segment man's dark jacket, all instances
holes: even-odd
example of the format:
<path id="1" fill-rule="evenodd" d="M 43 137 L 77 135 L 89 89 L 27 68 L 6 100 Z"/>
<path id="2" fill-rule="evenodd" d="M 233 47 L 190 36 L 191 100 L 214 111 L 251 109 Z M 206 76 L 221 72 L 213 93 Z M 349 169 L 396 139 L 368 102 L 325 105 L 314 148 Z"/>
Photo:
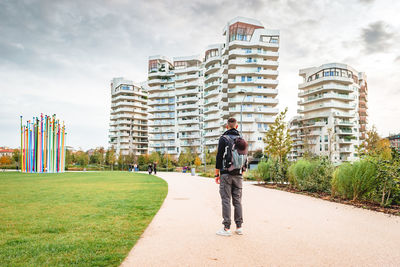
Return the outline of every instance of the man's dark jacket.
<path id="1" fill-rule="evenodd" d="M 225 170 L 223 170 L 223 155 L 225 151 L 225 147 L 228 145 L 228 141 L 224 138 L 221 136 L 219 139 L 217 156 L 216 157 L 216 169 L 218 169 L 220 170 L 220 174 L 228 174 L 229 172 Z M 240 136 L 239 132 L 234 128 L 232 129 L 230 129 L 224 132 L 223 135 Z M 232 172 L 229 173 L 231 174 L 239 174 L 239 171 L 235 170 Z"/>

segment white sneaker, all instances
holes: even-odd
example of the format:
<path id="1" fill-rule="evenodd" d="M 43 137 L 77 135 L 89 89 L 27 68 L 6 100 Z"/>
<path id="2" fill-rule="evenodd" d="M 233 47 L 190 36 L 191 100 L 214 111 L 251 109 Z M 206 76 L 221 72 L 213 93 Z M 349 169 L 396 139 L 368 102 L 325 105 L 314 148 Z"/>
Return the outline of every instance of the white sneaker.
<path id="1" fill-rule="evenodd" d="M 243 231 L 242 228 L 237 228 L 235 231 L 235 233 L 239 235 L 243 235 Z"/>
<path id="2" fill-rule="evenodd" d="M 230 230 L 225 230 L 225 228 L 223 228 L 216 232 L 217 235 L 226 236 L 231 236 L 232 234 Z"/>

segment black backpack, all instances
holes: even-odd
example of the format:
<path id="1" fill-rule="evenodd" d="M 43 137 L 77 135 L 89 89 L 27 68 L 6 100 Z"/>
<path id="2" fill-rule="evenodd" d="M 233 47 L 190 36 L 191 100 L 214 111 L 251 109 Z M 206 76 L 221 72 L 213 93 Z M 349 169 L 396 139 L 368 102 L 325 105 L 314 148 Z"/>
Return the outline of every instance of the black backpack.
<path id="1" fill-rule="evenodd" d="M 235 143 L 239 140 L 244 138 L 241 137 L 236 135 L 222 135 L 222 139 L 223 137 L 227 142 L 227 144 L 224 149 L 223 160 L 223 170 L 225 170 L 229 172 L 236 171 L 238 171 L 241 175 L 243 167 L 245 167 L 247 156 L 245 152 L 246 151 L 239 151 L 236 147 Z"/>

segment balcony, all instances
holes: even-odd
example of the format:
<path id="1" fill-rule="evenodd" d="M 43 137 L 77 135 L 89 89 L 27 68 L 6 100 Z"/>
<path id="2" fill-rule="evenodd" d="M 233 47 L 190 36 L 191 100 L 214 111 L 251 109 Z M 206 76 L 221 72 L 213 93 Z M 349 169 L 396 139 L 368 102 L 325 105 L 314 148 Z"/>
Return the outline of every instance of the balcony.
<path id="1" fill-rule="evenodd" d="M 197 126 L 185 127 L 179 127 L 179 132 L 195 132 L 200 131 L 200 129 L 197 123 Z"/>
<path id="2" fill-rule="evenodd" d="M 149 137 L 148 139 L 154 141 L 170 140 L 174 140 L 175 139 L 174 136 L 151 136 L 153 137 Z"/>
<path id="3" fill-rule="evenodd" d="M 178 124 L 181 125 L 185 125 L 190 124 L 188 125 L 198 124 L 200 123 L 199 120 L 193 119 L 189 119 L 187 120 L 178 120 Z"/>
<path id="4" fill-rule="evenodd" d="M 255 67 L 260 66 L 264 66 L 276 69 L 279 65 L 279 63 L 278 61 L 268 60 L 264 60 L 257 58 L 250 60 L 243 58 L 239 58 L 241 59 L 230 59 L 229 61 L 229 65 L 232 66 L 251 66 Z"/>
<path id="5" fill-rule="evenodd" d="M 317 88 L 312 89 L 308 90 L 302 90 L 302 92 L 298 93 L 299 98 L 300 97 L 305 96 L 311 94 L 313 94 L 317 92 L 328 91 L 332 90 L 345 92 L 349 93 L 354 91 L 353 90 L 350 86 L 341 85 L 337 84 L 326 84 L 321 86 L 320 86 Z"/>
<path id="6" fill-rule="evenodd" d="M 355 108 L 355 104 L 351 105 L 347 104 L 327 103 L 323 103 L 325 104 L 321 104 L 309 107 L 303 107 L 305 108 L 298 109 L 298 113 L 303 113 L 315 110 L 329 108 L 345 109 L 350 110 Z"/>
<path id="7" fill-rule="evenodd" d="M 258 79 L 254 77 L 255 78 L 243 80 L 235 79 L 228 79 L 228 84 L 231 85 L 264 85 L 277 86 L 279 82 L 278 80 L 270 79 Z"/>
<path id="8" fill-rule="evenodd" d="M 342 153 L 352 153 L 352 151 L 348 148 L 346 148 L 342 147 L 344 148 L 339 148 L 339 152 Z"/>
<path id="9" fill-rule="evenodd" d="M 148 80 L 148 85 L 154 85 L 158 84 L 171 83 L 175 81 L 172 79 L 150 79 L 152 80 Z"/>
<path id="10" fill-rule="evenodd" d="M 211 129 L 220 128 L 221 126 L 220 124 L 216 123 L 207 123 L 209 124 L 205 124 L 203 128 L 206 129 L 204 130 Z"/>
<path id="11" fill-rule="evenodd" d="M 177 90 L 183 88 L 192 87 L 196 87 L 200 86 L 200 82 L 198 81 L 190 81 L 192 82 L 182 83 L 177 83 L 176 82 L 175 87 Z"/>
<path id="12" fill-rule="evenodd" d="M 192 75 L 187 75 L 175 76 L 175 80 L 176 82 L 186 80 L 198 79 L 199 77 L 199 75 L 197 74 L 190 74 Z"/>
<path id="13" fill-rule="evenodd" d="M 199 71 L 199 68 L 201 67 L 197 66 L 192 66 L 192 67 L 177 69 L 174 70 L 175 75 L 176 74 L 183 73 L 198 71 Z"/>
<path id="14" fill-rule="evenodd" d="M 253 94 L 270 95 L 276 95 L 278 94 L 278 90 L 276 89 L 266 88 L 262 88 L 246 86 L 244 89 L 245 89 L 247 95 L 249 94 Z M 233 88 L 229 88 L 228 91 L 229 94 L 236 94 L 242 91 L 243 89 L 243 87 L 242 86 L 238 87 L 240 86 Z"/>
<path id="15" fill-rule="evenodd" d="M 195 97 L 182 97 L 178 98 L 176 102 L 179 103 L 192 102 L 196 102 L 200 99 L 197 96 Z"/>
<path id="16" fill-rule="evenodd" d="M 328 93 L 326 94 L 314 97 L 309 97 L 309 98 L 298 101 L 299 106 L 300 105 L 303 105 L 308 103 L 321 100 L 334 99 L 338 99 L 342 100 L 351 101 L 355 100 L 355 96 L 345 95 L 330 93 Z"/>
<path id="17" fill-rule="evenodd" d="M 255 107 L 257 108 L 252 107 L 252 108 L 243 107 L 242 110 L 242 112 L 247 113 L 249 112 L 254 113 L 273 114 L 277 114 L 279 111 L 279 109 L 275 108 L 261 108 Z M 236 114 L 241 112 L 241 108 L 239 107 L 231 107 L 233 108 L 229 108 L 229 112 L 233 114 L 236 113 Z"/>
<path id="18" fill-rule="evenodd" d="M 163 77 L 164 76 L 173 76 L 174 74 L 174 72 L 170 71 L 167 72 L 163 71 L 159 71 L 157 70 L 153 72 L 149 72 L 148 75 L 149 79 L 151 77 L 155 77 L 159 76 Z"/>
<path id="19" fill-rule="evenodd" d="M 197 104 L 188 104 L 186 105 L 180 105 L 176 107 L 176 110 L 187 110 L 198 109 L 199 107 L 199 105 Z"/>
<path id="20" fill-rule="evenodd" d="M 171 133 L 175 132 L 175 129 L 173 128 L 165 128 L 164 127 L 157 129 L 153 129 L 149 131 L 150 134 L 165 133 Z"/>
<path id="21" fill-rule="evenodd" d="M 192 134 L 190 135 L 182 135 L 178 138 L 183 139 L 198 139 L 200 138 L 200 134 Z"/>
<path id="22" fill-rule="evenodd" d="M 204 117 L 204 121 L 218 120 L 222 117 L 221 116 L 217 115 L 212 114 L 214 115 L 205 115 Z"/>
<path id="23" fill-rule="evenodd" d="M 221 65 L 219 64 L 213 64 L 215 65 L 211 65 L 206 68 L 204 74 L 205 75 L 212 73 L 220 69 L 221 67 Z"/>
<path id="24" fill-rule="evenodd" d="M 194 147 L 199 146 L 202 144 L 199 142 L 181 142 L 181 147 Z"/>
<path id="25" fill-rule="evenodd" d="M 210 131 L 212 132 L 208 132 L 203 136 L 207 138 L 208 137 L 219 137 L 221 134 L 221 132 L 217 131 Z"/>
<path id="26" fill-rule="evenodd" d="M 152 93 L 154 94 L 149 94 L 148 98 L 150 99 L 151 98 L 170 98 L 175 97 L 175 94 L 173 93 Z"/>
<path id="27" fill-rule="evenodd" d="M 210 90 L 217 87 L 221 84 L 219 81 L 213 81 L 215 82 L 205 83 L 204 88 L 204 90 Z"/>
<path id="28" fill-rule="evenodd" d="M 214 56 L 212 57 L 208 57 L 205 62 L 205 66 L 207 69 L 208 65 L 209 65 L 213 63 L 216 64 L 214 63 L 219 63 L 221 60 L 221 56 Z"/>
<path id="29" fill-rule="evenodd" d="M 241 49 L 233 49 L 229 51 L 229 55 L 244 56 L 251 56 L 253 55 L 262 56 L 263 58 L 278 59 L 279 55 L 279 52 L 269 51 L 262 50 L 260 51 L 256 49 L 247 50 Z"/>
<path id="30" fill-rule="evenodd" d="M 133 101 L 135 102 L 127 102 L 131 104 L 135 104 L 145 106 L 145 104 L 147 100 L 141 97 L 132 95 L 126 96 L 128 95 L 118 95 L 120 96 L 112 97 L 112 102 L 116 104 L 114 105 L 120 104 L 117 102 L 124 100 L 128 100 Z M 139 102 L 141 103 L 138 103 Z"/>
<path id="31" fill-rule="evenodd" d="M 338 143 L 341 144 L 348 144 L 349 145 L 353 143 L 353 140 L 351 139 L 346 139 L 340 138 L 339 140 L 338 138 Z"/>
<path id="32" fill-rule="evenodd" d="M 194 94 L 198 94 L 199 90 L 197 89 L 186 89 L 184 90 L 176 90 L 175 92 L 176 96 L 185 95 Z"/>
<path id="33" fill-rule="evenodd" d="M 214 113 L 220 111 L 220 108 L 219 107 L 211 106 L 213 107 L 208 107 L 204 108 L 204 114 Z"/>
<path id="34" fill-rule="evenodd" d="M 252 48 L 254 45 L 254 43 L 252 43 L 245 41 L 236 40 L 234 41 L 229 42 L 229 47 L 230 49 L 238 47 L 247 47 Z M 261 42 L 257 42 L 257 46 L 258 46 L 272 50 L 277 51 L 279 47 L 279 43 L 273 43 Z"/>
<path id="35" fill-rule="evenodd" d="M 228 70 L 228 74 L 233 75 L 246 75 L 267 76 L 271 76 L 276 78 L 278 76 L 279 72 L 276 70 L 266 69 L 268 70 L 259 70 L 256 68 L 248 68 L 244 69 L 230 69 Z"/>
<path id="36" fill-rule="evenodd" d="M 213 73 L 209 75 L 206 75 L 204 78 L 204 82 L 206 83 L 213 80 L 218 79 L 222 77 L 222 74 L 219 72 L 215 72 L 217 73 Z"/>
<path id="37" fill-rule="evenodd" d="M 204 98 L 209 98 L 214 96 L 218 96 L 221 91 L 221 88 L 219 88 L 209 91 L 205 91 L 204 96 Z"/>
<path id="38" fill-rule="evenodd" d="M 337 132 L 338 134 L 343 135 L 353 135 L 353 133 L 351 129 L 339 129 Z"/>
<path id="39" fill-rule="evenodd" d="M 326 77 L 322 77 L 308 82 L 304 82 L 304 83 L 298 85 L 298 88 L 301 89 L 314 85 L 321 84 L 319 83 L 334 82 L 341 83 L 347 85 L 353 84 L 354 82 L 355 81 L 351 78 L 338 76 L 328 76 Z"/>
<path id="40" fill-rule="evenodd" d="M 179 112 L 177 115 L 177 117 L 188 117 L 199 116 L 199 112 L 197 111 L 193 111 L 195 112 Z"/>
<path id="41" fill-rule="evenodd" d="M 279 100 L 275 98 L 256 98 L 246 97 L 243 99 L 243 97 L 236 97 L 234 98 L 228 98 L 228 103 L 237 104 L 241 104 L 243 100 L 243 104 L 244 103 L 248 103 L 255 104 L 253 103 L 268 104 L 278 104 Z"/>

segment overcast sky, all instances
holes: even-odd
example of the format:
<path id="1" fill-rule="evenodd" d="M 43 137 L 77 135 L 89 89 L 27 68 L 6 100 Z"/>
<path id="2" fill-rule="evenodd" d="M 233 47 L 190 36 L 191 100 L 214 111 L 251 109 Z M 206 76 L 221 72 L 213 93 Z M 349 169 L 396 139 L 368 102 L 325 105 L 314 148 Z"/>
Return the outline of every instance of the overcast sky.
<path id="1" fill-rule="evenodd" d="M 0 145 L 19 147 L 19 116 L 23 115 L 26 120 L 41 113 L 55 114 L 66 123 L 68 134 L 68 145 L 85 149 L 98 146 L 107 146 L 110 105 L 110 92 L 109 83 L 112 78 L 122 76 L 138 82 L 147 79 L 147 60 L 150 55 L 163 54 L 169 57 L 202 54 L 208 44 L 223 42 L 222 30 L 227 21 L 237 16 L 251 17 L 260 20 L 266 28 L 281 30 L 279 93 L 279 109 L 289 106 L 289 117 L 296 115 L 297 86 L 300 81 L 297 70 L 330 62 L 345 63 L 367 74 L 369 89 L 369 125 L 375 124 L 381 136 L 400 131 L 400 21 L 399 17 L 400 1 L 380 0 L 304 1 L 300 0 L 192 1 L 185 0 L 179 1 L 132 1 L 70 0 L 66 1 L 0 0 Z"/>

